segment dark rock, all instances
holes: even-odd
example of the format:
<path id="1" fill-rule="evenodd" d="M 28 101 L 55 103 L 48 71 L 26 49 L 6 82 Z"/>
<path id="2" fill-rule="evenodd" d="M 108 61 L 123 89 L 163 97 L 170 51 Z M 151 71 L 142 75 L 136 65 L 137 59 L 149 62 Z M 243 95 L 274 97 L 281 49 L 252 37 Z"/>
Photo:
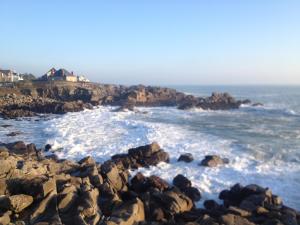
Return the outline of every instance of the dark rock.
<path id="1" fill-rule="evenodd" d="M 178 159 L 178 161 L 182 161 L 188 163 L 193 161 L 194 159 L 192 154 L 190 153 L 186 153 L 181 155 L 180 156 Z"/>
<path id="2" fill-rule="evenodd" d="M 168 153 L 164 152 L 156 142 L 152 143 L 152 144 L 130 149 L 128 150 L 128 154 L 120 154 L 112 156 L 112 160 L 117 164 L 124 168 L 125 169 L 133 168 L 134 169 L 141 167 L 145 167 L 154 166 L 161 162 L 169 162 L 169 157 Z"/>
<path id="3" fill-rule="evenodd" d="M 10 194 L 15 195 L 20 194 L 24 194 L 32 196 L 36 198 L 44 198 L 49 193 L 55 190 L 56 190 L 56 183 L 55 179 L 51 178 L 49 179 L 45 177 L 41 176 L 37 177 L 33 178 L 29 177 L 25 178 L 19 178 L 11 179 L 8 181 L 8 185 L 7 189 L 9 190 Z"/>
<path id="4" fill-rule="evenodd" d="M 51 151 L 52 146 L 50 144 L 46 144 L 44 148 L 44 149 L 47 153 L 50 149 Z"/>
<path id="5" fill-rule="evenodd" d="M 57 199 L 55 191 L 51 192 L 37 205 L 30 217 L 30 222 L 31 224 L 35 224 L 45 222 L 43 223 L 47 222 L 49 224 L 62 224 L 62 223 L 60 219 L 57 207 Z"/>
<path id="6" fill-rule="evenodd" d="M 228 214 L 221 217 L 221 222 L 225 225 L 255 225 L 255 224 L 244 218 L 233 214 Z"/>
<path id="7" fill-rule="evenodd" d="M 82 165 L 95 165 L 96 163 L 94 159 L 90 156 L 88 156 L 84 158 L 79 161 L 78 163 Z"/>
<path id="8" fill-rule="evenodd" d="M 263 104 L 261 103 L 253 103 L 252 106 L 254 107 L 263 106 Z"/>
<path id="9" fill-rule="evenodd" d="M 7 136 L 11 136 L 9 137 L 16 136 L 22 134 L 21 132 L 15 131 L 17 132 L 12 132 L 5 135 Z"/>
<path id="10" fill-rule="evenodd" d="M 218 203 L 216 201 L 212 200 L 208 200 L 204 201 L 204 207 L 208 210 L 215 210 L 219 208 L 220 207 Z"/>
<path id="11" fill-rule="evenodd" d="M 146 185 L 149 187 L 155 188 L 161 191 L 165 191 L 165 190 L 169 189 L 169 184 L 165 181 L 159 177 L 154 175 L 153 175 L 149 177 L 146 182 Z"/>
<path id="12" fill-rule="evenodd" d="M 190 180 L 189 180 L 184 176 L 180 174 L 176 176 L 173 180 L 173 185 L 177 186 L 180 190 L 183 190 L 187 188 L 192 186 L 192 184 Z"/>
<path id="13" fill-rule="evenodd" d="M 219 156 L 215 155 L 208 155 L 204 157 L 206 158 L 202 160 L 199 165 L 204 166 L 211 167 L 215 167 L 219 165 L 228 164 L 229 162 L 229 160 L 227 159 L 223 159 Z"/>
<path id="14" fill-rule="evenodd" d="M 196 202 L 200 200 L 201 198 L 201 194 L 199 190 L 197 188 L 193 187 L 189 187 L 187 188 L 183 191 L 185 195 L 186 194 L 192 201 Z"/>
<path id="15" fill-rule="evenodd" d="M 178 191 L 175 189 L 171 190 L 170 190 L 163 192 L 165 193 L 155 193 L 153 197 L 159 201 L 167 212 L 173 214 L 173 215 L 179 213 L 180 213 L 191 210 L 193 206 L 192 200 L 182 193 Z"/>

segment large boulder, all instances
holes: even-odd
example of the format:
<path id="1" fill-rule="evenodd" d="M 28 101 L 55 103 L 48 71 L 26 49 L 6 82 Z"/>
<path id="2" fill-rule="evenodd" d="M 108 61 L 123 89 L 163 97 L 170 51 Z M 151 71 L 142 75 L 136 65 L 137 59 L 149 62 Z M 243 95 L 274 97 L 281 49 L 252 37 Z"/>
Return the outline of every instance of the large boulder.
<path id="1" fill-rule="evenodd" d="M 127 190 L 127 186 L 126 184 L 128 180 L 128 175 L 126 172 L 122 171 L 119 170 L 114 162 L 110 161 L 108 161 L 101 165 L 101 173 L 104 178 L 118 191 L 124 190 L 123 191 Z"/>
<path id="2" fill-rule="evenodd" d="M 229 162 L 229 160 L 225 158 L 221 158 L 220 156 L 214 155 L 208 155 L 204 157 L 206 158 L 202 160 L 199 165 L 209 167 L 215 167 L 221 165 L 230 163 Z"/>
<path id="3" fill-rule="evenodd" d="M 10 209 L 16 213 L 19 213 L 29 206 L 33 203 L 33 197 L 28 195 L 21 194 L 19 195 L 14 195 L 9 197 Z"/>
<path id="4" fill-rule="evenodd" d="M 232 214 L 227 214 L 221 217 L 221 222 L 225 225 L 256 225 L 245 218 L 243 218 L 243 217 Z"/>
<path id="5" fill-rule="evenodd" d="M 190 153 L 186 153 L 181 155 L 180 156 L 177 161 L 180 161 L 178 162 L 182 161 L 188 163 L 192 162 L 194 159 L 192 154 Z"/>
<path id="6" fill-rule="evenodd" d="M 175 214 L 176 214 L 188 211 L 192 209 L 193 205 L 193 204 L 192 200 L 181 192 L 175 189 L 171 189 L 173 190 L 169 190 L 162 193 L 154 193 L 153 196 L 157 201 L 161 203 L 162 207 L 169 213 L 174 215 Z"/>
<path id="7" fill-rule="evenodd" d="M 161 162 L 169 162 L 169 154 L 163 150 L 161 148 L 155 141 L 151 144 L 134 148 L 128 150 L 128 154 L 119 154 L 112 156 L 112 159 L 119 168 L 128 169 L 136 169 L 140 167 L 145 167 L 154 166 Z"/>
<path id="8" fill-rule="evenodd" d="M 105 224 L 110 225 L 134 225 L 145 220 L 144 204 L 143 203 L 140 199 L 137 198 L 135 199 L 127 202 L 115 208 L 112 213 L 111 217 L 107 220 Z"/>
<path id="9" fill-rule="evenodd" d="M 40 176 L 36 177 L 32 177 L 20 178 L 12 179 L 8 180 L 8 185 L 7 190 L 8 188 L 10 195 L 24 194 L 32 196 L 37 199 L 46 197 L 49 193 L 55 191 L 56 193 L 56 182 L 54 178 L 48 178 L 44 176 Z"/>
<path id="10" fill-rule="evenodd" d="M 33 224 L 41 223 L 56 224 L 62 224 L 58 211 L 57 204 L 57 198 L 56 191 L 52 191 L 41 201 L 39 203 L 35 208 L 32 213 L 30 217 L 30 223 Z"/>
<path id="11" fill-rule="evenodd" d="M 185 177 L 183 175 L 179 174 L 173 180 L 173 184 L 177 187 L 186 195 L 191 199 L 194 201 L 199 201 L 201 198 L 201 194 L 199 190 L 197 188 L 193 187 L 191 181 L 189 180 Z"/>

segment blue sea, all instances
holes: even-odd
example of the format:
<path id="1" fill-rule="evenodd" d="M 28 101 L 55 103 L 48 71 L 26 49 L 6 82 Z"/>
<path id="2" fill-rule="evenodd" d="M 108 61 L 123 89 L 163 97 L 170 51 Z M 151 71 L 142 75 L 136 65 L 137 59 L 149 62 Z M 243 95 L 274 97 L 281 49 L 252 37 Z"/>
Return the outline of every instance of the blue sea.
<path id="1" fill-rule="evenodd" d="M 170 164 L 162 163 L 155 167 L 139 169 L 146 175 L 157 174 L 171 183 L 173 177 L 180 173 L 188 177 L 197 188 L 202 192 L 203 199 L 197 204 L 201 205 L 205 199 L 217 199 L 220 191 L 238 182 L 244 185 L 254 183 L 270 188 L 276 194 L 282 197 L 285 204 L 300 210 L 300 86 L 172 86 L 179 91 L 199 96 L 208 96 L 213 92 L 228 92 L 237 99 L 249 99 L 255 102 L 260 102 L 264 106 L 254 107 L 244 104 L 240 109 L 225 111 L 207 111 L 199 109 L 184 111 L 172 107 L 138 108 L 141 113 L 127 112 L 113 112 L 114 107 L 105 107 L 101 106 L 91 110 L 57 116 L 50 116 L 45 119 L 33 118 L 29 120 L 0 120 L 0 124 L 9 124 L 13 126 L 6 128 L 0 127 L 0 137 L 2 142 L 10 142 L 18 140 L 36 143 L 40 148 L 47 143 L 52 144 L 60 157 L 77 160 L 90 154 L 100 162 L 109 159 L 111 155 L 125 152 L 130 148 L 156 141 L 170 154 L 171 160 Z M 207 168 L 197 165 L 207 154 L 216 154 L 229 159 L 230 164 L 215 168 Z M 180 154 L 189 152 L 194 155 L 195 160 L 189 164 L 176 161 Z M 20 131 L 21 135 L 14 137 L 9 137 L 5 135 L 13 131 Z M 132 175 L 137 172 L 132 170 Z"/>

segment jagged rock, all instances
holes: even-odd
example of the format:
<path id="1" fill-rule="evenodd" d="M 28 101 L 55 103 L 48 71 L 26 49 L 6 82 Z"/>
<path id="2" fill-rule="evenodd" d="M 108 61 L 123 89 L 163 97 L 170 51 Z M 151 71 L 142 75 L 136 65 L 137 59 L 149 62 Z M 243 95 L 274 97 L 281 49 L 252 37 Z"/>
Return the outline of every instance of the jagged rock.
<path id="1" fill-rule="evenodd" d="M 192 162 L 194 159 L 192 154 L 190 153 L 186 153 L 181 155 L 180 156 L 178 159 L 178 161 L 182 161 L 188 163 Z"/>
<path id="2" fill-rule="evenodd" d="M 169 188 L 169 184 L 165 181 L 159 177 L 154 175 L 151 176 L 147 179 L 146 184 L 148 187 L 155 188 L 161 191 L 164 191 L 168 189 Z"/>
<path id="3" fill-rule="evenodd" d="M 60 199 L 58 203 L 58 210 L 62 213 L 66 212 L 67 211 L 71 208 L 73 203 L 75 202 L 78 197 L 77 193 L 73 192 L 75 191 L 72 191 L 68 192 L 64 194 L 63 194 L 58 198 Z"/>
<path id="4" fill-rule="evenodd" d="M 199 201 L 201 198 L 201 194 L 199 190 L 197 188 L 193 187 L 192 187 L 192 182 L 185 177 L 183 175 L 179 174 L 173 180 L 173 184 L 176 186 L 185 194 L 191 199 L 194 201 Z"/>
<path id="5" fill-rule="evenodd" d="M 119 171 L 116 165 L 112 162 L 108 161 L 101 165 L 101 174 L 112 184 L 114 188 L 119 191 L 122 190 L 124 191 L 127 190 L 126 181 L 128 180 L 128 176 L 126 173 L 122 172 Z"/>
<path id="6" fill-rule="evenodd" d="M 225 224 L 226 225 L 255 225 L 255 224 L 244 218 L 233 214 L 228 214 L 221 217 L 221 222 Z"/>
<path id="7" fill-rule="evenodd" d="M 219 156 L 215 155 L 208 155 L 204 157 L 206 158 L 202 160 L 199 165 L 204 166 L 211 167 L 215 167 L 219 165 L 228 164 L 229 162 L 229 160 L 227 159 L 223 159 Z"/>
<path id="8" fill-rule="evenodd" d="M 56 191 L 52 191 L 40 202 L 34 210 L 30 217 L 30 222 L 31 224 L 35 224 L 39 223 L 46 222 L 50 224 L 62 224 L 61 220 L 60 219 L 57 207 L 57 200 Z"/>
<path id="9" fill-rule="evenodd" d="M 128 155 L 132 157 L 136 160 L 138 164 L 144 167 L 147 167 L 151 165 L 156 165 L 160 162 L 169 162 L 169 157 L 168 153 L 164 152 L 156 142 L 153 142 L 152 144 L 139 147 L 130 149 L 128 151 Z"/>
<path id="10" fill-rule="evenodd" d="M 98 206 L 98 202 L 99 192 L 97 188 L 93 189 L 82 192 L 79 201 L 79 206 L 80 215 L 82 215 L 82 217 L 87 224 L 93 224 L 95 225 L 99 223 L 101 212 Z"/>
<path id="11" fill-rule="evenodd" d="M 19 195 L 14 195 L 9 197 L 10 207 L 11 210 L 17 213 L 19 213 L 26 208 L 31 205 L 33 201 L 33 197 L 28 195 L 21 194 Z"/>
<path id="12" fill-rule="evenodd" d="M 228 209 L 228 210 L 230 213 L 238 215 L 243 217 L 247 217 L 251 215 L 251 211 L 250 213 L 249 211 L 238 208 L 239 207 L 230 206 Z"/>
<path id="13" fill-rule="evenodd" d="M 191 210 L 193 206 L 192 200 L 182 193 L 175 189 L 167 191 L 166 191 L 163 193 L 156 193 L 152 196 L 160 202 L 166 211 L 172 214 L 182 213 L 183 212 Z"/>
<path id="14" fill-rule="evenodd" d="M 0 224 L 6 225 L 10 224 L 11 218 L 10 220 L 10 215 L 13 213 L 10 211 L 8 211 L 4 213 L 1 215 L 0 213 Z"/>
<path id="15" fill-rule="evenodd" d="M 78 163 L 82 165 L 82 166 L 91 165 L 95 165 L 96 163 L 94 159 L 90 156 L 88 156 L 84 158 L 79 161 Z"/>
<path id="16" fill-rule="evenodd" d="M 133 200 L 120 205 L 114 209 L 111 216 L 107 222 L 104 224 L 111 225 L 133 225 L 145 220 L 144 208 L 144 204 L 143 203 L 140 199 L 137 198 Z"/>
<path id="17" fill-rule="evenodd" d="M 77 163 L 69 160 L 47 159 L 31 154 L 37 151 L 34 144 L 25 145 L 22 141 L 10 144 L 0 144 L 1 175 L 0 180 L 0 224 L 29 224 L 95 224 L 144 224 L 161 225 L 165 224 L 234 225 L 251 225 L 255 224 L 268 225 L 298 225 L 300 218 L 300 213 L 283 205 L 281 198 L 272 194 L 271 190 L 254 184 L 243 186 L 239 184 L 234 185 L 228 190 L 223 190 L 219 196 L 224 202 L 219 204 L 213 200 L 208 200 L 204 202 L 205 209 L 197 208 L 194 202 L 200 199 L 201 194 L 184 175 L 177 175 L 173 181 L 173 187 L 158 176 L 145 177 L 142 173 L 138 173 L 129 181 L 129 173 L 127 169 L 150 165 L 148 159 L 159 153 L 163 152 L 157 144 L 143 146 L 139 148 L 131 149 L 130 154 L 118 155 L 100 165 L 95 162 L 91 157 L 86 157 Z M 12 148 L 16 152 L 9 152 Z"/>
<path id="18" fill-rule="evenodd" d="M 119 168 L 126 169 L 131 169 L 129 168 L 135 169 L 141 167 L 145 167 L 154 166 L 161 162 L 169 162 L 169 157 L 168 153 L 167 153 L 161 149 L 159 145 L 155 142 L 151 144 L 130 149 L 128 150 L 128 154 L 119 154 L 112 156 L 112 160 Z"/>
<path id="19" fill-rule="evenodd" d="M 51 178 L 49 179 L 45 177 L 41 176 L 32 178 L 29 177 L 21 179 L 19 178 L 14 179 L 10 179 L 8 183 L 8 189 L 10 193 L 14 195 L 17 194 L 26 194 L 34 197 L 35 198 L 43 198 L 49 193 L 53 191 L 56 191 L 56 183 L 55 179 Z"/>

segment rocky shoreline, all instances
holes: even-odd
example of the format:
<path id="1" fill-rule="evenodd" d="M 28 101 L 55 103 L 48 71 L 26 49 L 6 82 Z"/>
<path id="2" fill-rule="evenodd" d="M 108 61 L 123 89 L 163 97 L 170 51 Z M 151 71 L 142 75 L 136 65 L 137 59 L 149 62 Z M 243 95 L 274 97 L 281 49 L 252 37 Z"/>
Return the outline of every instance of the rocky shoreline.
<path id="1" fill-rule="evenodd" d="M 7 119 L 11 119 L 21 117 L 27 117 L 34 116 L 38 114 L 63 114 L 67 112 L 76 112 L 99 105 L 106 105 L 119 106 L 119 110 L 134 110 L 134 106 L 172 106 L 181 109 L 200 108 L 206 110 L 222 110 L 235 109 L 239 108 L 241 104 L 250 104 L 251 100 L 237 100 L 227 93 L 214 93 L 209 97 L 197 97 L 192 95 L 188 95 L 169 88 L 156 87 L 139 85 L 135 86 L 106 85 L 90 83 L 85 83 L 59 82 L 34 81 L 30 82 L 19 82 L 14 88 L 4 87 L 0 87 L 0 116 Z"/>
<path id="2" fill-rule="evenodd" d="M 24 141 L 6 144 L 0 144 L 0 224 L 105 224 L 110 225 L 121 224 L 126 225 L 147 224 L 151 225 L 170 224 L 201 225 L 251 225 L 255 224 L 270 225 L 295 225 L 300 224 L 300 213 L 284 205 L 280 197 L 273 194 L 270 189 L 253 184 L 243 186 L 236 184 L 228 190 L 224 190 L 219 194 L 220 202 L 209 200 L 204 201 L 204 208 L 197 208 L 195 203 L 201 199 L 201 193 L 194 187 L 187 177 L 179 174 L 174 174 L 173 185 L 156 176 L 145 177 L 142 173 L 137 173 L 134 177 L 130 177 L 130 171 L 143 167 L 154 166 L 161 162 L 169 163 L 169 155 L 157 143 L 130 149 L 127 154 L 112 155 L 111 160 L 106 161 L 101 164 L 96 162 L 93 158 L 87 157 L 77 162 L 58 158 L 54 155 L 45 156 L 41 150 L 36 149 L 34 144 L 25 145 Z M 217 166 L 230 161 L 217 156 L 208 156 L 199 164 L 203 166 Z M 179 157 L 180 161 L 189 162 L 193 159 L 189 153 Z M 52 146 L 45 146 L 47 150 Z"/>

